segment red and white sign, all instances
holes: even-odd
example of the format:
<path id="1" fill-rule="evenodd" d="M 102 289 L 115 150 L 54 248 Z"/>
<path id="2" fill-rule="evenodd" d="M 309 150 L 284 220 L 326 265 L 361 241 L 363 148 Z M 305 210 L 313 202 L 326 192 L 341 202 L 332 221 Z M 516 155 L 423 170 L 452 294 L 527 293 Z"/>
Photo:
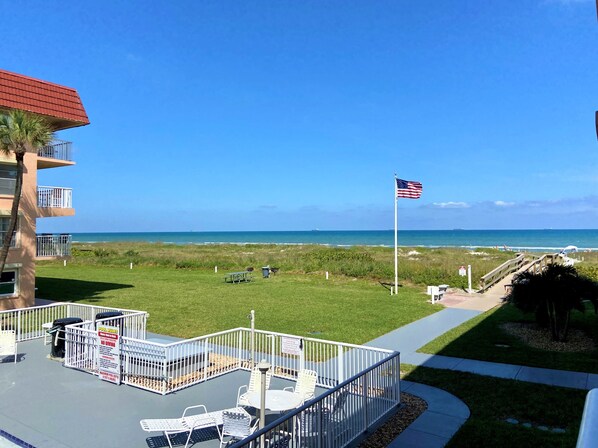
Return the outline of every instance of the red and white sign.
<path id="1" fill-rule="evenodd" d="M 467 270 L 466 272 L 466 267 L 464 266 L 460 266 L 459 271 L 459 275 L 462 276 L 466 276 Z"/>
<path id="2" fill-rule="evenodd" d="M 120 364 L 120 342 L 119 327 L 100 325 L 97 331 L 99 344 L 98 345 L 99 379 L 117 384 L 120 384 L 121 365 Z"/>

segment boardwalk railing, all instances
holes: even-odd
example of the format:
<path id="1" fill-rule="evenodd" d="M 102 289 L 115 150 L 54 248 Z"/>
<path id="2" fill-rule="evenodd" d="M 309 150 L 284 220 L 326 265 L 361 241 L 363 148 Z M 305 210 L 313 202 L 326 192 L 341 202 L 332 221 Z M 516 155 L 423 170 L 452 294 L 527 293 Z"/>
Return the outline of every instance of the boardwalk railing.
<path id="1" fill-rule="evenodd" d="M 72 189 L 70 188 L 39 186 L 37 187 L 38 201 L 38 207 L 47 208 L 72 208 Z"/>
<path id="2" fill-rule="evenodd" d="M 38 150 L 38 156 L 48 158 L 67 161 L 72 161 L 72 142 L 65 141 L 59 140 L 55 140 L 49 144 L 39 149 Z"/>
<path id="3" fill-rule="evenodd" d="M 515 258 L 507 261 L 502 264 L 485 275 L 480 278 L 480 293 L 485 291 L 508 275 L 519 270 L 525 263 L 525 254 L 518 254 Z"/>
<path id="4" fill-rule="evenodd" d="M 44 257 L 65 257 L 71 255 L 72 236 L 68 234 L 47 235 L 36 235 L 36 256 L 41 258 Z"/>
<path id="5" fill-rule="evenodd" d="M 318 372 L 317 384 L 322 387 L 335 387 L 347 378 L 390 356 L 392 351 L 271 332 L 255 330 L 253 339 L 251 329 L 237 328 L 231 330 L 174 342 L 134 337 L 125 333 L 121 340 L 122 383 L 161 394 L 167 394 L 236 370 L 250 370 L 257 360 L 266 359 L 272 364 L 272 371 L 275 376 L 292 380 L 296 379 L 301 369 L 310 369 Z M 97 334 L 85 323 L 67 326 L 67 355 L 74 354 L 72 360 L 65 361 L 65 365 L 97 374 L 97 367 L 92 361 L 93 355 L 82 355 L 97 345 Z"/>
<path id="6" fill-rule="evenodd" d="M 396 409 L 400 402 L 400 355 L 396 351 L 374 365 L 367 368 L 302 406 L 278 419 L 247 438 L 233 445 L 232 448 L 269 447 L 343 448 L 352 444 L 373 426 Z"/>
<path id="7" fill-rule="evenodd" d="M 529 272 L 536 274 L 541 272 L 549 265 L 555 263 L 560 263 L 562 259 L 558 254 L 546 254 L 535 260 L 525 267 L 522 271 Z"/>
<path id="8" fill-rule="evenodd" d="M 111 311 L 119 311 L 126 315 L 131 314 L 137 314 L 141 313 L 145 315 L 144 321 L 147 319 L 147 313 L 134 310 L 126 310 L 109 307 L 103 307 L 83 304 L 65 303 L 55 303 L 50 305 L 40 306 L 3 311 L 0 311 L 0 329 L 12 329 L 16 331 L 17 342 L 35 339 L 42 338 L 46 335 L 46 330 L 43 325 L 52 322 L 57 319 L 68 317 L 78 317 L 85 321 L 94 321 L 97 313 Z M 144 328 L 142 332 L 134 333 L 138 336 L 143 335 L 145 338 L 145 323 Z"/>

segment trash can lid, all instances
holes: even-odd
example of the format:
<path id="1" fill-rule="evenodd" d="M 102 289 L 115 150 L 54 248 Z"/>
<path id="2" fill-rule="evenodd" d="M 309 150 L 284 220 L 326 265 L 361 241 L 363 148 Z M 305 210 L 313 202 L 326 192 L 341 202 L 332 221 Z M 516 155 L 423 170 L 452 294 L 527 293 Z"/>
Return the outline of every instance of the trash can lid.
<path id="1" fill-rule="evenodd" d="M 96 319 L 103 319 L 107 318 L 118 317 L 123 315 L 123 313 L 119 311 L 109 311 L 105 312 L 101 312 L 96 314 Z"/>
<path id="2" fill-rule="evenodd" d="M 54 320 L 53 325 L 54 326 L 58 325 L 62 325 L 64 326 L 83 322 L 84 321 L 80 318 L 72 317 L 68 317 L 66 318 L 62 318 Z"/>

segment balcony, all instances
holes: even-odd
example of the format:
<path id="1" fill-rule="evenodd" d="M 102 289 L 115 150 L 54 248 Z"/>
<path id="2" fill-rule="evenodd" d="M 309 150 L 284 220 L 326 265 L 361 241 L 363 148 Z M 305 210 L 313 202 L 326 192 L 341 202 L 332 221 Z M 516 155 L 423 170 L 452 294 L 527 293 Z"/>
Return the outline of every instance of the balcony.
<path id="1" fill-rule="evenodd" d="M 38 217 L 67 216 L 74 215 L 74 210 L 72 204 L 72 189 L 68 188 L 43 186 L 37 186 L 37 193 Z"/>
<path id="2" fill-rule="evenodd" d="M 37 165 L 38 169 L 51 168 L 55 167 L 73 165 L 74 163 L 72 159 L 72 142 L 59 140 L 55 140 L 50 144 L 43 147 L 38 150 L 38 160 Z"/>
<path id="3" fill-rule="evenodd" d="M 38 207 L 47 208 L 72 208 L 72 189 L 59 187 L 38 186 Z"/>
<path id="4" fill-rule="evenodd" d="M 43 234 L 36 236 L 36 258 L 67 257 L 71 255 L 72 236 L 68 234 Z"/>

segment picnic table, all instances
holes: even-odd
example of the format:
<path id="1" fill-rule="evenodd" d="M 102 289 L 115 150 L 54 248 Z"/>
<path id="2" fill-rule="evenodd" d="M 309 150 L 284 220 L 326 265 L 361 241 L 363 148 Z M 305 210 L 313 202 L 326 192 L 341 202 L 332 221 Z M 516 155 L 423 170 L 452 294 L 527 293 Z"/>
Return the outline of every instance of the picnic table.
<path id="1" fill-rule="evenodd" d="M 239 272 L 227 273 L 224 278 L 225 282 L 229 283 L 233 283 L 248 282 L 253 280 L 253 276 L 252 272 L 248 271 L 243 271 Z"/>

